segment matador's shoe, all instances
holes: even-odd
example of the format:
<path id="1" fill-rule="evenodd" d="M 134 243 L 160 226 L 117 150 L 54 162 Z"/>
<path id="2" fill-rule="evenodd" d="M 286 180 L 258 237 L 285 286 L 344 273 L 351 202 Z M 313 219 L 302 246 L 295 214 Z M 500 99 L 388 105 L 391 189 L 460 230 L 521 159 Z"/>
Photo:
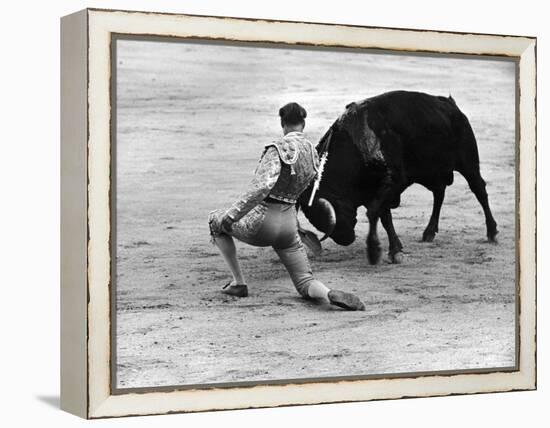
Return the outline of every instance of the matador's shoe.
<path id="1" fill-rule="evenodd" d="M 342 308 L 348 310 L 357 311 L 365 311 L 365 306 L 361 300 L 355 295 L 351 293 L 338 290 L 329 290 L 328 296 L 330 303 L 334 305 Z"/>
<path id="2" fill-rule="evenodd" d="M 238 297 L 247 297 L 248 295 L 248 289 L 246 284 L 231 285 L 231 282 L 225 285 L 222 289 L 222 293 L 233 296 Z"/>

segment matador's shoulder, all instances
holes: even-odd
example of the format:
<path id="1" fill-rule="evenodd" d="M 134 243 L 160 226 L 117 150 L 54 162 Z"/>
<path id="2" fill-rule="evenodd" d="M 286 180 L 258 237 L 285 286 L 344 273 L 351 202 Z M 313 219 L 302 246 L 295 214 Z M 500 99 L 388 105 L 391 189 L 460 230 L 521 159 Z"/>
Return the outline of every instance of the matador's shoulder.
<path id="1" fill-rule="evenodd" d="M 286 136 L 270 143 L 265 146 L 266 152 L 269 147 L 275 147 L 277 151 L 282 162 L 288 165 L 293 165 L 297 161 L 299 154 L 299 148 L 298 144 L 296 140 L 290 136 Z"/>

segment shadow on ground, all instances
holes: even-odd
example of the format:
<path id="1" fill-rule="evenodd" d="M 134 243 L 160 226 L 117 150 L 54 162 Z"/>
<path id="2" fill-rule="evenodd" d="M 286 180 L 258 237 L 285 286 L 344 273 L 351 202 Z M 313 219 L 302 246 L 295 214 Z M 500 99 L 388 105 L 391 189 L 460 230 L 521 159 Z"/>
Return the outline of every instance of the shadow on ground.
<path id="1" fill-rule="evenodd" d="M 60 399 L 59 395 L 38 395 L 40 396 L 36 396 L 36 399 L 50 406 L 51 407 L 59 409 L 60 407 Z"/>

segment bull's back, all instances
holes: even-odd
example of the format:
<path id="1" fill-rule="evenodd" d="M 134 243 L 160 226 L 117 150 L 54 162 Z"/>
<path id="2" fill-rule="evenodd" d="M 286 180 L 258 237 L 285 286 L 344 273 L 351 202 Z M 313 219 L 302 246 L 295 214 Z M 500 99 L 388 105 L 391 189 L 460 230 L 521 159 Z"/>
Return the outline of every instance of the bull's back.
<path id="1" fill-rule="evenodd" d="M 381 141 L 381 147 L 387 161 L 403 171 L 411 182 L 419 182 L 450 175 L 452 181 L 452 171 L 460 168 L 463 162 L 479 162 L 477 155 L 477 145 L 466 116 L 461 112 L 452 98 L 431 95 L 419 92 L 395 91 L 365 100 L 368 124 Z"/>

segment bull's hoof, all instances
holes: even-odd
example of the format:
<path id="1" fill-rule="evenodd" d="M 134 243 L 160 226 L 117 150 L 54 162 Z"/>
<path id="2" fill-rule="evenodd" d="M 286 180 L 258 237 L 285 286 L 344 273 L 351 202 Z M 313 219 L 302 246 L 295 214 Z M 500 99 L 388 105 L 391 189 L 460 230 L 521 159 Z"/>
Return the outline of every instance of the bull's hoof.
<path id="1" fill-rule="evenodd" d="M 492 243 L 498 243 L 496 236 L 497 236 L 498 232 L 499 231 L 495 228 L 494 230 L 490 231 L 487 232 L 488 241 Z"/>
<path id="2" fill-rule="evenodd" d="M 424 242 L 433 242 L 435 238 L 436 233 L 431 231 L 426 231 L 423 233 L 422 240 Z"/>
<path id="3" fill-rule="evenodd" d="M 369 243 L 367 246 L 367 256 L 368 262 L 372 265 L 378 264 L 381 258 L 382 251 L 379 243 Z"/>
<path id="4" fill-rule="evenodd" d="M 404 261 L 403 260 L 404 257 L 402 252 L 399 252 L 392 254 L 390 252 L 389 256 L 391 263 L 396 264 L 400 264 Z"/>

